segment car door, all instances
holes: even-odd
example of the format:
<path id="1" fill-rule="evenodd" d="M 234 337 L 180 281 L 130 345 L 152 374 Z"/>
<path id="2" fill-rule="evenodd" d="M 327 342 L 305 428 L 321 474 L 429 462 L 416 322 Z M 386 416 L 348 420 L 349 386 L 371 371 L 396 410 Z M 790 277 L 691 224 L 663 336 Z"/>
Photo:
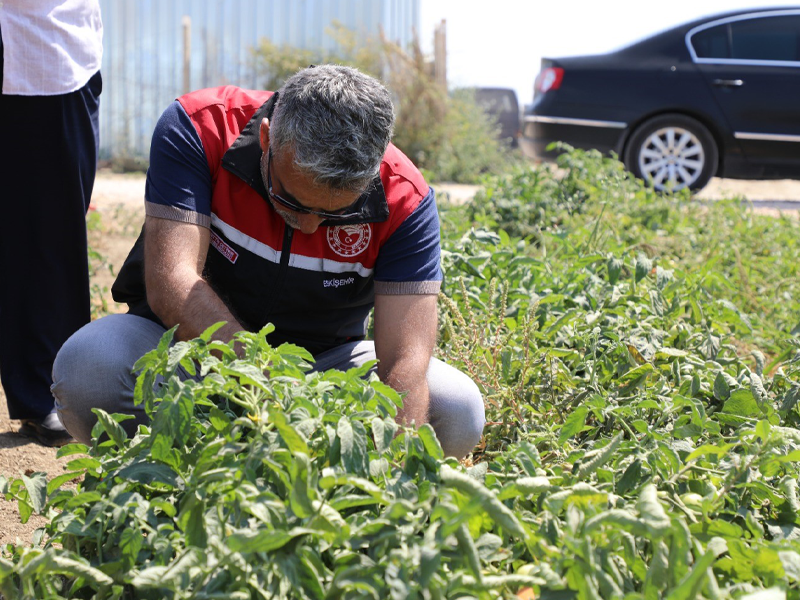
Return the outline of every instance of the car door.
<path id="1" fill-rule="evenodd" d="M 800 10 L 786 10 L 736 16 L 704 25 L 689 32 L 687 40 L 694 61 L 708 84 L 748 162 L 761 168 L 765 176 L 800 175 Z"/>

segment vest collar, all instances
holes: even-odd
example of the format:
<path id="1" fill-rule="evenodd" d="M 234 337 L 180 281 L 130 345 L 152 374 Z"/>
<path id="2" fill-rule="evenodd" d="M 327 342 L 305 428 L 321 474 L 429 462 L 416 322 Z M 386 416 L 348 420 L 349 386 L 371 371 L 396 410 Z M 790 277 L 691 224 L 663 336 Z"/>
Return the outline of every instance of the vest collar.
<path id="1" fill-rule="evenodd" d="M 271 118 L 278 95 L 277 91 L 257 110 L 234 142 L 223 155 L 222 167 L 241 179 L 257 192 L 272 208 L 261 174 L 260 165 L 262 152 L 259 139 L 259 129 L 262 118 Z M 359 215 L 345 221 L 339 220 L 334 222 L 324 221 L 322 225 L 341 225 L 387 221 L 389 213 L 388 204 L 381 179 L 378 175 L 368 191 L 363 194 L 356 204 Z"/>

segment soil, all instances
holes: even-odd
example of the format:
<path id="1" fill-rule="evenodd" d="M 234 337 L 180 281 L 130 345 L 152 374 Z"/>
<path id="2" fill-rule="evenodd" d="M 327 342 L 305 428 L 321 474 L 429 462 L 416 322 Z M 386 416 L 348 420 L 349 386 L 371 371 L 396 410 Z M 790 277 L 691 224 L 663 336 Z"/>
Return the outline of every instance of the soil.
<path id="1" fill-rule="evenodd" d="M 113 303 L 109 290 L 119 268 L 124 261 L 139 232 L 144 219 L 144 175 L 113 174 L 109 171 L 99 171 L 95 185 L 90 212 L 90 245 L 104 257 L 104 263 L 99 266 L 93 276 L 92 283 L 98 285 L 107 304 L 107 312 L 124 312 L 124 306 Z M 18 477 L 22 474 L 40 471 L 48 473 L 50 478 L 64 472 L 68 461 L 75 457 L 56 459 L 56 449 L 43 447 L 18 434 L 19 421 L 10 421 L 3 392 L 0 387 L 0 474 L 10 479 Z M 754 201 L 756 211 L 776 215 L 782 211 L 771 208 L 758 208 L 759 200 L 782 201 L 797 201 L 800 208 L 800 181 L 753 182 L 715 179 L 698 197 L 706 201 L 726 197 L 743 196 Z M 11 543 L 30 544 L 32 534 L 36 528 L 44 525 L 45 519 L 35 515 L 24 525 L 20 523 L 16 502 L 10 502 L 0 499 L 0 545 Z M 434 185 L 442 200 L 458 203 L 469 201 L 478 187 L 450 184 Z"/>

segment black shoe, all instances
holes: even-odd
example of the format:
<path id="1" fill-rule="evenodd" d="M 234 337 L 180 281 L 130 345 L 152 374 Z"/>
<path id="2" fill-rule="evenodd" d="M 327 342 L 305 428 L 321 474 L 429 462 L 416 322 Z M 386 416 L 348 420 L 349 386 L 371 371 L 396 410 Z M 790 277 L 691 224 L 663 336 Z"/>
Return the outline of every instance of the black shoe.
<path id="1" fill-rule="evenodd" d="M 22 425 L 18 431 L 20 435 L 32 438 L 42 445 L 50 447 L 60 447 L 75 440 L 72 437 L 66 430 L 54 410 L 42 419 L 21 419 Z"/>

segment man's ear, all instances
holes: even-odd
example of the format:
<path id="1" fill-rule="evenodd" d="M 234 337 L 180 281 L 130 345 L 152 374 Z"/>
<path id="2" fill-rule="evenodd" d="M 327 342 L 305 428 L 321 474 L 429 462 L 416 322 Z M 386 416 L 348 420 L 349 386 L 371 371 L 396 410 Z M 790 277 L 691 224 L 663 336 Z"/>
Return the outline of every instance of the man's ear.
<path id="1" fill-rule="evenodd" d="M 259 131 L 260 145 L 263 152 L 267 152 L 269 148 L 269 119 L 263 118 L 261 122 Z"/>

